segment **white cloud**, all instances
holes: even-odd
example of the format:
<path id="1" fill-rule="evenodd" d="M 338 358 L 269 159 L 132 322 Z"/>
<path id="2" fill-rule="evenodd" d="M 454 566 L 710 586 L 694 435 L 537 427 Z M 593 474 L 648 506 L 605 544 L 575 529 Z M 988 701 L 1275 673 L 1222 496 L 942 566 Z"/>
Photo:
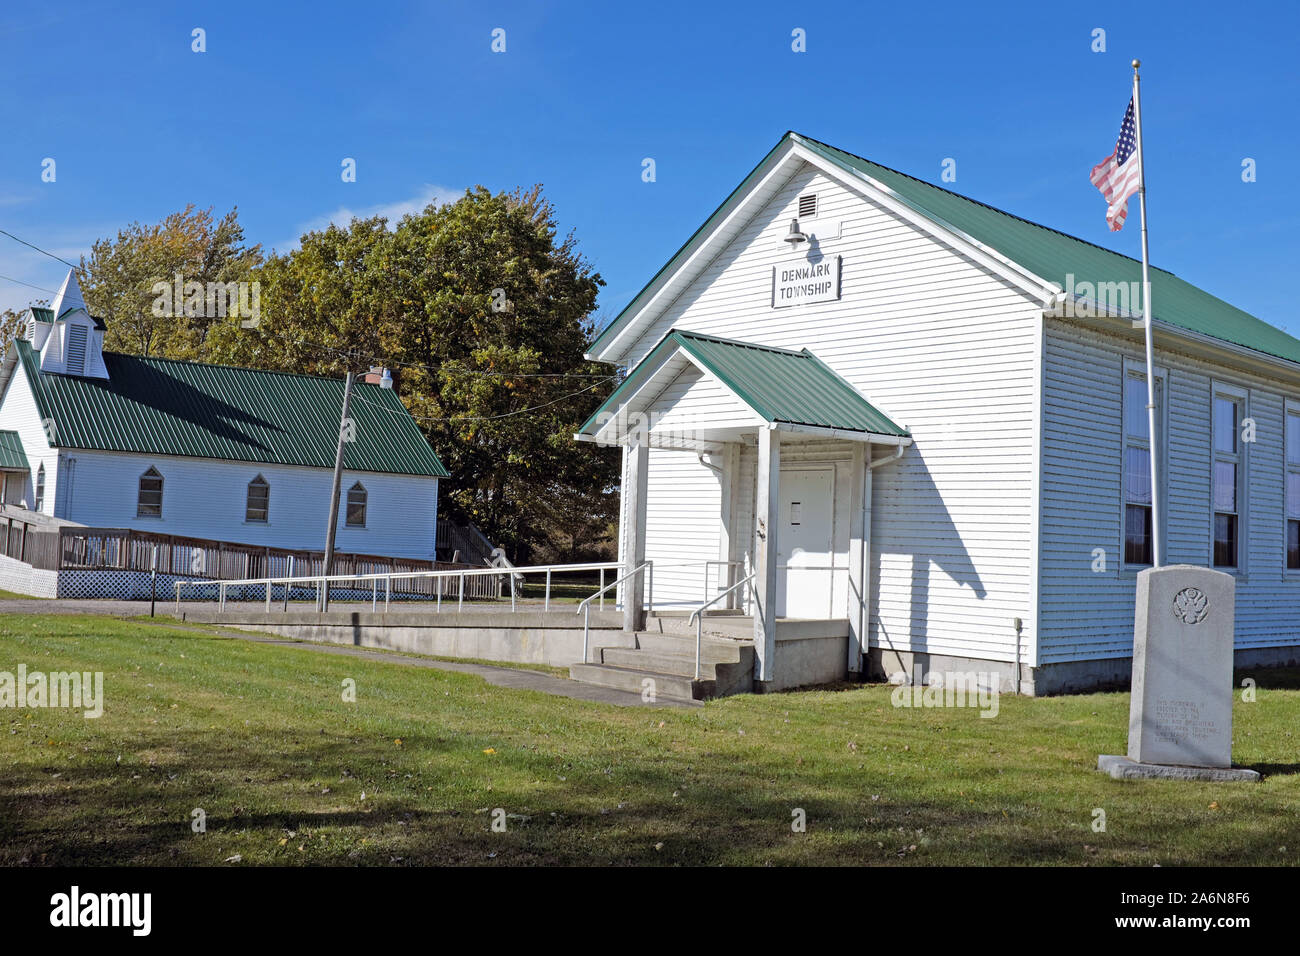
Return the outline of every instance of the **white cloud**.
<path id="1" fill-rule="evenodd" d="M 348 206 L 340 207 L 332 212 L 315 218 L 298 226 L 292 239 L 283 243 L 275 243 L 274 248 L 281 252 L 298 247 L 302 234 L 322 230 L 332 223 L 345 227 L 353 218 L 370 218 L 376 216 L 387 217 L 390 228 L 394 228 L 403 216 L 423 211 L 428 205 L 454 202 L 463 195 L 463 190 L 426 183 L 417 194 L 408 198 L 356 209 Z"/>

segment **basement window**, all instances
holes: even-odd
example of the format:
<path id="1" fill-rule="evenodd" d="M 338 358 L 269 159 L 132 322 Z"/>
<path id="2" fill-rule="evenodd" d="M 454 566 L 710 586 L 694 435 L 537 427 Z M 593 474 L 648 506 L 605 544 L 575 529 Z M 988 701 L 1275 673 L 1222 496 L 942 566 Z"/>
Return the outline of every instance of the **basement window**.
<path id="1" fill-rule="evenodd" d="M 365 527 L 368 495 L 366 490 L 361 483 L 357 482 L 348 490 L 346 505 L 346 527 Z"/>

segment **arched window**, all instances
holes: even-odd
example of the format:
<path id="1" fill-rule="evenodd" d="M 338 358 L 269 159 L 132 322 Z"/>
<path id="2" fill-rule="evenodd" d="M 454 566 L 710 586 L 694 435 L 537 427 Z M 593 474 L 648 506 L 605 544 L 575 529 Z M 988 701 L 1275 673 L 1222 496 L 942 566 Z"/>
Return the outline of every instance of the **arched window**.
<path id="1" fill-rule="evenodd" d="M 34 510 L 38 512 L 42 511 L 45 492 L 45 482 L 46 476 L 44 464 L 42 462 L 38 468 L 35 485 L 35 501 Z"/>
<path id="2" fill-rule="evenodd" d="M 137 506 L 137 517 L 162 517 L 163 487 L 163 477 L 155 467 L 150 467 L 139 479 Z"/>
<path id="3" fill-rule="evenodd" d="M 269 517 L 269 484 L 260 474 L 248 483 L 247 489 L 245 522 L 266 523 Z"/>
<path id="4" fill-rule="evenodd" d="M 349 490 L 347 494 L 346 513 L 346 526 L 351 527 L 365 527 L 366 523 L 367 499 L 367 491 L 361 483 L 357 482 Z"/>

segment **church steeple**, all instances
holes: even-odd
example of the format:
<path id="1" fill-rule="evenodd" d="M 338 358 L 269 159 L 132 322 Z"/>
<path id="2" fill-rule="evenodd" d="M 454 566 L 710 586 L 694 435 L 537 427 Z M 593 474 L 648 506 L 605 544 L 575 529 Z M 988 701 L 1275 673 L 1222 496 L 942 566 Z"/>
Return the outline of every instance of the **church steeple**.
<path id="1" fill-rule="evenodd" d="M 91 378 L 108 378 L 102 355 L 104 324 L 90 315 L 74 271 L 70 269 L 50 306 L 52 325 L 40 346 L 42 371 Z"/>

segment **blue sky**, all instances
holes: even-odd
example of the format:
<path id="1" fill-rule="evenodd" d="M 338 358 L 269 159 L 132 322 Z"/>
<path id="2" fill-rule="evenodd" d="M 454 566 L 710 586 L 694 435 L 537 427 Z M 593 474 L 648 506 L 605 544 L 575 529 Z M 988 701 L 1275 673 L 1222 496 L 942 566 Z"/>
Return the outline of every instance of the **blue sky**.
<path id="1" fill-rule="evenodd" d="M 614 316 L 784 133 L 790 128 L 936 183 L 945 157 L 957 160 L 957 192 L 1131 255 L 1139 252 L 1136 208 L 1122 233 L 1110 234 L 1088 170 L 1112 150 L 1129 94 L 1132 57 L 1141 56 L 1152 261 L 1263 318 L 1300 335 L 1291 286 L 1300 254 L 1300 179 L 1289 165 L 1300 152 L 1297 6 L 1133 3 L 703 3 L 524 2 L 354 3 L 32 3 L 7 0 L 0 14 L 0 57 L 8 68 L 0 92 L 0 227 L 71 260 L 130 221 L 154 222 L 190 202 L 222 212 L 236 204 L 249 239 L 284 250 L 306 229 L 381 210 L 397 215 L 480 183 L 496 191 L 539 182 L 606 281 L 599 313 Z M 56 289 L 66 268 L 0 235 L 0 309 L 49 295 L 8 280 Z M 357 182 L 341 182 L 342 158 L 357 160 Z M 207 53 L 191 52 L 194 27 L 206 30 Z M 794 28 L 806 30 L 807 53 L 790 50 Z M 506 53 L 490 50 L 494 27 L 506 30 Z M 1244 158 L 1257 161 L 1257 182 L 1241 181 Z M 56 182 L 40 181 L 44 158 L 56 160 Z M 641 181 L 645 157 L 656 161 L 657 182 Z M 1106 30 L 1106 53 L 1091 51 L 1096 28 Z"/>

